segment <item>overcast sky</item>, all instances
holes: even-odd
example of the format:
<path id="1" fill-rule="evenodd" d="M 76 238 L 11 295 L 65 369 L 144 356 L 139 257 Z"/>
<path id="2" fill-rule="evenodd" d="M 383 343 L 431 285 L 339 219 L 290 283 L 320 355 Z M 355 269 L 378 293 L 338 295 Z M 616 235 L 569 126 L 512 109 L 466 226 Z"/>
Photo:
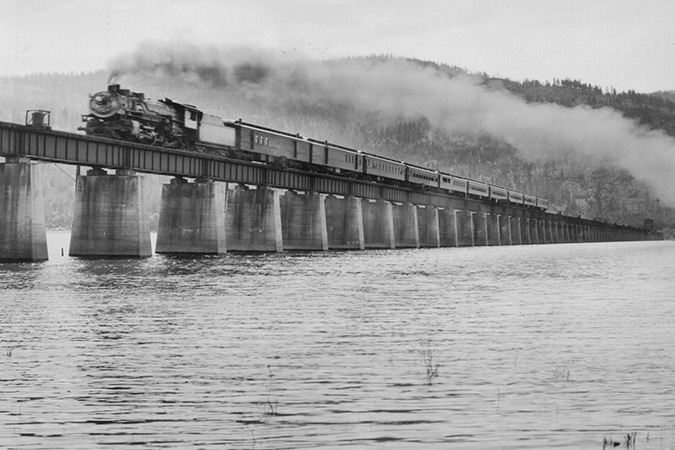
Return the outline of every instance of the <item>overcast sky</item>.
<path id="1" fill-rule="evenodd" d="M 640 92 L 675 89 L 675 2 L 670 0 L 114 0 L 0 0 L 0 76 L 52 71 L 61 72 L 93 70 L 106 67 L 107 62 L 117 55 L 133 51 L 140 42 L 182 40 L 200 45 L 254 45 L 321 59 L 343 56 L 389 53 L 399 56 L 427 59 L 517 80 L 528 78 L 543 81 L 559 78 L 572 78 L 603 87 L 612 86 L 620 90 L 634 89 Z"/>

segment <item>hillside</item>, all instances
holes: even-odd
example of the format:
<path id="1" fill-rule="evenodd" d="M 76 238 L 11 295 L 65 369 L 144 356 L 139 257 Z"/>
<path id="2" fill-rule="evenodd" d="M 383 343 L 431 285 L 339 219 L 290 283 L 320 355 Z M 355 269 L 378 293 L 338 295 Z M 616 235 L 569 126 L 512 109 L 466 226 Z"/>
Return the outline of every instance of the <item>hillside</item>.
<path id="1" fill-rule="evenodd" d="M 566 214 L 605 219 L 611 222 L 640 225 L 646 217 L 655 218 L 657 228 L 675 228 L 675 211 L 663 205 L 652 189 L 622 169 L 588 164 L 582 159 L 561 155 L 541 160 L 526 160 L 512 145 L 485 133 L 451 133 L 436 127 L 426 117 L 403 117 L 357 104 L 330 99 L 292 98 L 259 94 L 253 89 L 237 89 L 217 87 L 191 80 L 135 75 L 123 79 L 124 86 L 154 98 L 169 98 L 196 105 L 205 111 L 232 119 L 242 118 L 247 121 L 345 145 L 469 177 L 530 192 L 549 199 L 556 209 Z M 555 104 L 565 107 L 585 105 L 591 108 L 613 108 L 647 128 L 661 130 L 675 137 L 675 104 L 664 92 L 658 95 L 642 94 L 631 91 L 621 93 L 571 80 L 556 80 L 548 82 L 495 79 L 483 74 L 483 83 L 491 89 L 507 91 L 530 103 Z M 87 95 L 105 88 L 108 77 L 107 71 L 78 74 L 45 74 L 22 77 L 0 78 L 0 120 L 23 123 L 26 109 L 44 108 L 52 111 L 52 124 L 55 129 L 75 131 L 80 123 L 80 115 L 86 113 Z M 45 174 L 48 187 L 47 227 L 69 228 L 72 216 L 73 169 L 64 167 L 62 172 L 50 164 Z M 452 77 L 464 74 L 460 68 L 415 59 L 414 64 Z M 152 188 L 151 213 L 157 218 L 161 177 L 151 177 Z M 378 61 L 389 57 L 369 57 Z M 342 64 L 341 59 L 330 64 Z"/>

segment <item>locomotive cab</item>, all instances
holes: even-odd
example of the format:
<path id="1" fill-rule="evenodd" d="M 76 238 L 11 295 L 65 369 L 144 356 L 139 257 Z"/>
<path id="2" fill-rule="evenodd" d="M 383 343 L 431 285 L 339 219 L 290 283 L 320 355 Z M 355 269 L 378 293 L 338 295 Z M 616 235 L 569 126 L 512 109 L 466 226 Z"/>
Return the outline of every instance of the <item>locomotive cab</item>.
<path id="1" fill-rule="evenodd" d="M 191 129 L 196 130 L 198 127 L 198 122 L 200 118 L 201 112 L 194 108 L 188 107 L 187 104 L 184 113 L 184 120 L 183 122 L 185 127 Z"/>

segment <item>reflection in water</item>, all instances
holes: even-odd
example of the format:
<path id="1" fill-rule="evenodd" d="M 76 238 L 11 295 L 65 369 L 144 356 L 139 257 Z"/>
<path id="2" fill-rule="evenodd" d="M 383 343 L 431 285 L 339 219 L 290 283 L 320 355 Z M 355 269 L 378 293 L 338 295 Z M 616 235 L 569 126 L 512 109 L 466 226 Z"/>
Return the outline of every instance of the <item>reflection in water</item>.
<path id="1" fill-rule="evenodd" d="M 673 243 L 639 243 L 531 246 L 500 248 L 449 249 L 183 257 L 158 256 L 139 260 L 87 260 L 56 256 L 42 264 L 0 264 L 0 424 L 0 447 L 21 448 L 163 447 L 176 448 L 336 448 L 369 446 L 391 448 L 602 448 L 605 437 L 621 443 L 628 433 L 637 432 L 635 449 L 662 449 L 675 447 L 675 381 L 675 345 L 672 267 L 675 259 Z M 429 351 L 438 376 L 428 377 Z"/>

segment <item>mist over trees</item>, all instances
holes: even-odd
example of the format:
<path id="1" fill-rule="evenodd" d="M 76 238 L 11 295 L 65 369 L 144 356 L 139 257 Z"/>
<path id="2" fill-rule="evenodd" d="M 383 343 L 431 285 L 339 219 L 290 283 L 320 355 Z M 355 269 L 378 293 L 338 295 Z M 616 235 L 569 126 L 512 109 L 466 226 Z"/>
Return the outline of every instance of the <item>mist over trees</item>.
<path id="1" fill-rule="evenodd" d="M 123 87 L 140 92 L 153 99 L 169 98 L 194 105 L 207 112 L 229 119 L 238 119 L 339 144 L 527 192 L 549 199 L 554 209 L 566 214 L 601 219 L 622 224 L 641 225 L 646 217 L 654 218 L 657 228 L 675 228 L 675 210 L 663 205 L 650 186 L 637 180 L 625 170 L 610 166 L 591 165 L 576 155 L 556 155 L 535 161 L 523 159 L 515 147 L 486 133 L 478 134 L 450 133 L 433 126 L 426 118 L 396 117 L 364 106 L 329 100 L 316 101 L 303 97 L 282 99 L 258 94 L 255 89 L 230 90 L 212 86 L 195 80 L 146 75 L 130 75 L 121 79 Z M 479 74 L 486 88 L 506 91 L 532 104 L 554 104 L 569 108 L 584 105 L 592 109 L 612 108 L 650 130 L 660 130 L 675 138 L 675 92 L 647 94 L 631 91 L 618 93 L 611 87 L 592 86 L 579 80 L 559 79 L 544 82 L 533 80 L 516 81 L 491 77 L 487 74 Z M 109 77 L 107 70 L 87 73 L 58 74 L 54 73 L 0 78 L 0 121 L 23 123 L 27 109 L 50 109 L 53 129 L 74 132 L 80 124 L 80 116 L 87 113 L 88 95 L 106 88 Z M 44 164 L 47 227 L 69 229 L 72 222 L 72 205 L 74 190 L 74 167 Z M 151 217 L 157 218 L 163 177 L 149 176 Z M 427 61 L 411 60 L 415 63 L 454 76 L 466 73 L 460 68 Z M 389 56 L 369 56 L 373 60 L 393 58 Z M 334 60 L 331 64 L 341 64 L 342 60 Z"/>

